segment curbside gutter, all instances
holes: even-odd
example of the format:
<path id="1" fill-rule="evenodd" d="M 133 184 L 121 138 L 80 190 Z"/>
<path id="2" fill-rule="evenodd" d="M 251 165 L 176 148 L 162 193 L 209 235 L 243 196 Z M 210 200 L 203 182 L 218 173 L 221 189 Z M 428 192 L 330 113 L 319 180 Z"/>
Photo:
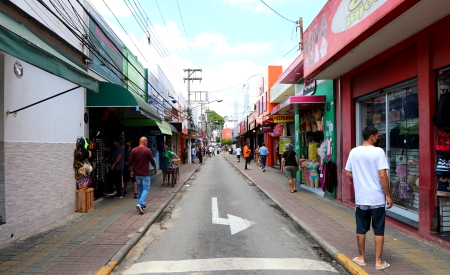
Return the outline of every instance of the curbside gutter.
<path id="1" fill-rule="evenodd" d="M 296 216 L 288 209 L 281 204 L 268 192 L 255 181 L 236 166 L 226 156 L 225 158 L 232 166 L 236 167 L 239 172 L 249 180 L 254 183 L 256 187 L 257 187 L 274 202 L 295 222 L 325 250 L 329 254 L 351 274 L 358 275 L 370 275 L 350 259 L 342 253 L 341 253 L 333 246 L 326 241 L 307 225 L 301 220 Z"/>
<path id="2" fill-rule="evenodd" d="M 127 255 L 131 250 L 140 240 L 145 234 L 158 217 L 163 211 L 178 192 L 181 187 L 185 184 L 196 171 L 200 167 L 200 163 L 187 178 L 184 182 L 180 182 L 176 183 L 179 184 L 165 201 L 158 208 L 144 223 L 142 227 L 138 229 L 138 230 L 116 254 L 111 258 L 109 262 L 99 269 L 95 274 L 98 275 L 107 275 L 111 273 L 118 264 L 124 260 Z"/>

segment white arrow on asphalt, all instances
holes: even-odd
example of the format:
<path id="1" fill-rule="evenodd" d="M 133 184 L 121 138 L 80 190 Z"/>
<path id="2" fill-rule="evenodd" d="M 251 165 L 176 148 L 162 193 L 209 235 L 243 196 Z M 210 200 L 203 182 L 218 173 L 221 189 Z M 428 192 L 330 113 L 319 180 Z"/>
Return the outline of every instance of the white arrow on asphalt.
<path id="1" fill-rule="evenodd" d="M 231 234 L 233 235 L 250 227 L 254 222 L 235 216 L 228 214 L 227 213 L 228 219 L 222 218 L 219 217 L 219 213 L 217 199 L 216 197 L 212 197 L 212 223 L 215 224 L 228 225 L 230 226 Z"/>

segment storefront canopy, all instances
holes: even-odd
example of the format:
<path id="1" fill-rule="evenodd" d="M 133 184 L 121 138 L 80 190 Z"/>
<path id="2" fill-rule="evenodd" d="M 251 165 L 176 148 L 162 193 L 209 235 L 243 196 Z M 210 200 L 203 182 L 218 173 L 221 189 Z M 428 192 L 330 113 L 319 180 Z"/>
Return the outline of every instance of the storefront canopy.
<path id="1" fill-rule="evenodd" d="M 161 120 L 158 112 L 156 108 L 145 102 L 140 96 L 129 91 L 121 86 L 107 82 L 99 82 L 99 91 L 97 94 L 91 90 L 87 91 L 86 107 L 124 107 L 124 118 L 133 119 L 142 119 L 148 118 L 160 122 Z M 166 126 L 170 129 L 170 126 Z"/>
<path id="2" fill-rule="evenodd" d="M 320 107 L 323 107 L 326 102 L 326 96 L 291 96 L 273 108 L 271 113 L 272 115 L 277 114 L 286 114 L 294 112 L 294 108 L 298 108 L 299 112 L 302 113 L 310 111 Z"/>
<path id="3" fill-rule="evenodd" d="M 171 135 L 172 135 L 172 131 L 170 126 L 171 125 L 163 121 L 162 122 L 158 122 L 150 119 L 124 119 L 124 125 L 125 127 L 144 126 L 155 126 L 159 128 L 162 134 Z"/>
<path id="4" fill-rule="evenodd" d="M 86 88 L 96 92 L 98 91 L 98 81 L 86 73 L 86 69 L 79 66 L 65 57 L 52 47 L 37 36 L 23 25 L 4 14 L 0 11 L 0 50 L 39 68 L 43 70 Z"/>

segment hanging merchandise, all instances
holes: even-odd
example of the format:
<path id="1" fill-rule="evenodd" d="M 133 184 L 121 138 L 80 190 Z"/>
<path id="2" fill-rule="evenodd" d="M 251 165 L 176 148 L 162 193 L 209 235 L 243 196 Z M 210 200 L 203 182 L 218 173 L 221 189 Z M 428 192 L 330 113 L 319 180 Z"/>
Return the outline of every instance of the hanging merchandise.
<path id="1" fill-rule="evenodd" d="M 440 158 L 438 161 L 436 168 L 436 175 L 444 177 L 450 177 L 450 160 L 449 160 L 445 158 Z"/>
<path id="2" fill-rule="evenodd" d="M 437 107 L 433 119 L 432 119 L 436 126 L 439 127 L 450 127 L 450 92 L 446 90 L 446 92 L 441 93 Z"/>
<path id="3" fill-rule="evenodd" d="M 277 123 L 279 124 L 276 124 L 274 128 L 272 133 L 268 133 L 273 137 L 278 137 L 283 135 L 283 130 L 284 128 L 282 123 Z"/>
<path id="4" fill-rule="evenodd" d="M 308 159 L 311 160 L 317 160 L 318 153 L 317 151 L 318 143 L 314 141 L 311 141 L 308 145 Z"/>
<path id="5" fill-rule="evenodd" d="M 448 181 L 448 178 L 441 177 L 437 185 L 437 196 L 450 196 L 450 185 Z"/>
<path id="6" fill-rule="evenodd" d="M 450 153 L 450 132 L 448 133 L 447 133 L 440 131 L 436 140 L 436 151 L 444 153 Z"/>

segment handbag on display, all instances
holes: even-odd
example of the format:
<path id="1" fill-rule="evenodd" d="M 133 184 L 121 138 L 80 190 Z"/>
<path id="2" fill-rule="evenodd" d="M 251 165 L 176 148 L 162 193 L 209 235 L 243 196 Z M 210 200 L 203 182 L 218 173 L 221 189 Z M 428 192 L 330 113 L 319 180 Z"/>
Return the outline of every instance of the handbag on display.
<path id="1" fill-rule="evenodd" d="M 398 194 L 400 199 L 403 199 L 408 200 L 412 198 L 413 194 L 413 189 L 405 182 L 400 182 L 398 188 Z"/>
<path id="2" fill-rule="evenodd" d="M 448 181 L 439 181 L 437 187 L 437 196 L 450 196 L 450 186 Z"/>
<path id="3" fill-rule="evenodd" d="M 394 110 L 389 112 L 389 120 L 392 121 L 397 121 L 402 120 L 402 111 L 400 110 Z"/>
<path id="4" fill-rule="evenodd" d="M 450 133 L 447 133 L 440 131 L 436 140 L 436 151 L 444 153 L 450 153 Z"/>

